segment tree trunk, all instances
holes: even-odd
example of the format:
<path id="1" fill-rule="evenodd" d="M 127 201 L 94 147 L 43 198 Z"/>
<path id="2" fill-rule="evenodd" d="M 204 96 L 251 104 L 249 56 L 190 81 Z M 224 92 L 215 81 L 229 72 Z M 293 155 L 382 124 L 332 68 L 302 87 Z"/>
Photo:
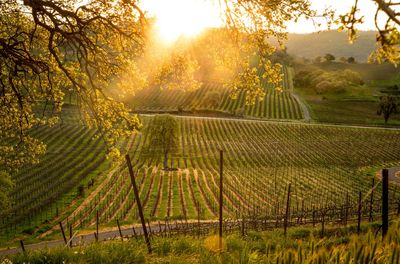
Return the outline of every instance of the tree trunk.
<path id="1" fill-rule="evenodd" d="M 167 170 L 168 168 L 168 152 L 165 152 L 164 155 L 164 170 Z"/>
<path id="2" fill-rule="evenodd" d="M 389 115 L 387 114 L 385 114 L 384 116 L 385 122 L 385 124 L 386 126 L 389 118 Z"/>

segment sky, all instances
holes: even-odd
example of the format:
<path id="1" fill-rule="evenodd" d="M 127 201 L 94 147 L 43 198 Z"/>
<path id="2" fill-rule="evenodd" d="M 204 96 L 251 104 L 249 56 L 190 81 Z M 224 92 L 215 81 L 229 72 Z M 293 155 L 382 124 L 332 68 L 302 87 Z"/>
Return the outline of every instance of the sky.
<path id="1" fill-rule="evenodd" d="M 190 36 L 200 33 L 204 28 L 221 26 L 221 22 L 219 9 L 218 0 L 142 0 L 140 6 L 149 13 L 148 14 L 157 18 L 157 26 L 160 36 L 167 41 L 172 41 L 182 35 Z M 350 11 L 355 0 L 311 0 L 313 8 L 321 13 L 328 7 L 337 11 L 337 14 L 343 14 Z M 358 27 L 362 30 L 369 30 L 374 29 L 374 10 L 377 8 L 372 0 L 359 0 L 360 15 L 364 16 L 365 23 Z M 288 23 L 288 32 L 307 33 L 327 29 L 323 26 L 316 28 L 312 21 L 301 20 L 296 23 L 292 22 Z M 324 24 L 325 19 L 316 19 L 317 22 Z"/>
<path id="2" fill-rule="evenodd" d="M 354 0 L 311 0 L 312 4 L 312 8 L 318 11 L 323 12 L 327 7 L 331 8 L 335 10 L 337 14 L 344 14 L 350 11 L 352 6 L 354 4 Z M 364 30 L 371 30 L 375 29 L 374 20 L 374 16 L 376 8 L 375 3 L 371 0 L 359 0 L 358 6 L 360 10 L 359 15 L 364 16 L 364 24 L 358 26 L 359 29 Z M 290 23 L 288 28 L 289 32 L 303 33 L 307 33 L 315 31 L 322 30 L 326 29 L 326 26 L 319 29 L 316 29 L 311 21 L 301 20 L 297 23 Z M 323 23 L 325 21 L 320 19 L 319 22 Z"/>

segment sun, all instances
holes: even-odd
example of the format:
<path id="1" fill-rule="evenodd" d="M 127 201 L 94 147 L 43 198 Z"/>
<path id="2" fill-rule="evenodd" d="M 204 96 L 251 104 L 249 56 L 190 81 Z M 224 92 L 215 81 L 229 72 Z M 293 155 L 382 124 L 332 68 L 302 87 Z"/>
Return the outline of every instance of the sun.
<path id="1" fill-rule="evenodd" d="M 206 28 L 215 27 L 219 27 L 221 23 L 219 8 L 213 1 L 199 0 L 146 0 L 142 2 L 142 7 L 150 16 L 154 16 L 156 20 L 155 27 L 161 39 L 167 43 L 171 43 L 181 36 L 194 36 L 202 32 Z"/>

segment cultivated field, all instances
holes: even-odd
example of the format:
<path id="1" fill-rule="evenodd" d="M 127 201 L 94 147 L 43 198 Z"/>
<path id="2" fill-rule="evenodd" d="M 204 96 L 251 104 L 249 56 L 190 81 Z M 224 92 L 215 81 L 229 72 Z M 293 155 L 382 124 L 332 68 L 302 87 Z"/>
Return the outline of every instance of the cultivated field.
<path id="1" fill-rule="evenodd" d="M 343 203 L 348 192 L 351 200 L 356 200 L 359 190 L 366 194 L 376 171 L 382 166 L 400 165 L 400 131 L 366 128 L 353 128 L 316 125 L 214 119 L 196 118 L 179 118 L 179 150 L 169 161 L 175 171 L 163 171 L 161 158 L 149 154 L 144 147 L 148 142 L 147 125 L 152 121 L 152 117 L 143 117 L 144 129 L 121 143 L 121 149 L 128 151 L 138 172 L 137 180 L 140 187 L 140 195 L 147 219 L 195 219 L 199 216 L 203 219 L 215 219 L 217 214 L 219 150 L 224 149 L 225 217 L 231 217 L 256 212 L 271 215 L 283 213 L 287 185 L 292 182 L 292 208 L 314 208 Z M 17 174 L 18 188 L 13 192 L 18 202 L 14 207 L 15 215 L 11 221 L 17 223 L 18 229 L 22 228 L 41 233 L 48 230 L 60 220 L 78 227 L 89 227 L 94 225 L 98 210 L 101 224 L 114 223 L 116 219 L 127 222 L 137 221 L 138 217 L 129 177 L 124 162 L 109 169 L 104 157 L 102 140 L 93 138 L 94 132 L 75 125 L 65 125 L 49 129 L 38 129 L 33 132 L 49 144 L 48 153 L 40 165 L 24 169 Z M 85 194 L 80 198 L 76 196 L 79 184 L 84 186 Z M 96 179 L 93 187 L 87 188 L 87 184 L 92 178 Z M 13 227 L 6 223 L 8 232 Z"/>
<path id="2" fill-rule="evenodd" d="M 215 83 L 204 83 L 201 88 L 194 91 L 168 90 L 161 90 L 157 87 L 149 88 L 138 92 L 133 101 L 135 109 L 139 111 L 177 111 L 179 106 L 185 111 L 215 111 L 239 115 L 244 115 L 253 117 L 273 119 L 292 119 L 296 120 L 304 118 L 298 101 L 292 95 L 293 86 L 292 81 L 292 69 L 284 66 L 283 71 L 282 92 L 276 91 L 273 85 L 263 82 L 262 85 L 265 89 L 266 94 L 262 100 L 257 100 L 254 105 L 246 105 L 245 98 L 245 92 L 241 92 L 236 99 L 232 99 L 230 95 L 231 91 L 223 86 L 223 84 Z"/>

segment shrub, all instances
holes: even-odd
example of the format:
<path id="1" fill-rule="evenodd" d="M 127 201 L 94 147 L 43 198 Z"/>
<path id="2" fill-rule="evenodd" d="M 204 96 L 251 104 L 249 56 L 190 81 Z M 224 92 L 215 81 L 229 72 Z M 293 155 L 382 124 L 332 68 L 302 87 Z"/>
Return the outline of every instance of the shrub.
<path id="1" fill-rule="evenodd" d="M 363 85 L 364 83 L 364 82 L 360 74 L 357 72 L 347 69 L 345 70 L 344 70 L 342 74 L 345 79 L 349 84 L 358 85 Z"/>
<path id="2" fill-rule="evenodd" d="M 77 196 L 79 197 L 83 197 L 84 195 L 84 187 L 81 183 L 78 187 L 77 192 Z"/>
<path id="3" fill-rule="evenodd" d="M 24 234 L 32 235 L 34 233 L 35 229 L 32 227 L 30 227 L 25 229 L 21 232 Z"/>
<path id="4" fill-rule="evenodd" d="M 204 101 L 208 106 L 209 104 L 211 108 L 215 108 L 218 107 L 219 103 L 220 103 L 221 95 L 218 91 L 210 91 L 206 93 Z"/>
<path id="5" fill-rule="evenodd" d="M 235 111 L 235 115 L 239 117 L 244 117 L 246 112 L 244 108 L 240 108 Z"/>
<path id="6" fill-rule="evenodd" d="M 322 81 L 315 86 L 315 90 L 317 94 L 321 94 L 329 92 L 336 92 L 336 93 L 345 91 L 344 90 L 344 86 L 343 82 L 333 81 L 329 80 L 326 80 Z"/>

